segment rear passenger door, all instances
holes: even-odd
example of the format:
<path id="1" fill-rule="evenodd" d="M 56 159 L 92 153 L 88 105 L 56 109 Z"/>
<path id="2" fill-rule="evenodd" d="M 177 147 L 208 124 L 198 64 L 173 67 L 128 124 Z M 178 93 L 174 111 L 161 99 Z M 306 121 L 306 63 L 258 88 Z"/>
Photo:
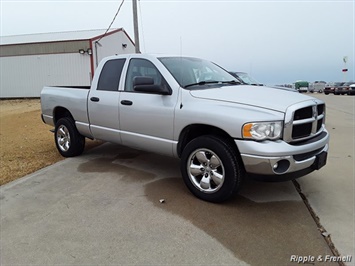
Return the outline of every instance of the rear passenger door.
<path id="1" fill-rule="evenodd" d="M 90 127 L 92 134 L 95 138 L 116 143 L 121 143 L 121 139 L 119 129 L 120 126 L 119 121 L 119 90 L 118 90 L 121 78 L 122 70 L 125 63 L 126 59 L 113 59 L 106 62 L 102 69 L 96 90 L 91 90 L 89 94 L 88 105 L 88 112 L 90 124 Z"/>

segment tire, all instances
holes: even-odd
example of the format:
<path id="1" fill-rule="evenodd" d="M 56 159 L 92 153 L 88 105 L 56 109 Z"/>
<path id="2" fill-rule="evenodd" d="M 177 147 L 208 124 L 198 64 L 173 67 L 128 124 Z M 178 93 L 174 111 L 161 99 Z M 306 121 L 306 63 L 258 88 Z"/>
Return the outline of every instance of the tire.
<path id="1" fill-rule="evenodd" d="M 326 95 L 330 94 L 326 92 L 324 94 Z"/>
<path id="2" fill-rule="evenodd" d="M 81 135 L 78 131 L 72 118 L 66 117 L 58 120 L 55 126 L 55 130 L 54 137 L 56 146 L 60 154 L 64 157 L 72 157 L 80 155 L 83 151 L 85 146 L 85 137 Z"/>
<path id="3" fill-rule="evenodd" d="M 236 194 L 241 185 L 245 175 L 245 171 L 240 157 L 234 149 L 232 149 L 230 144 L 224 140 L 214 136 L 209 135 L 196 138 L 187 144 L 182 153 L 180 167 L 183 179 L 189 190 L 197 197 L 206 201 L 218 203 L 227 200 Z"/>

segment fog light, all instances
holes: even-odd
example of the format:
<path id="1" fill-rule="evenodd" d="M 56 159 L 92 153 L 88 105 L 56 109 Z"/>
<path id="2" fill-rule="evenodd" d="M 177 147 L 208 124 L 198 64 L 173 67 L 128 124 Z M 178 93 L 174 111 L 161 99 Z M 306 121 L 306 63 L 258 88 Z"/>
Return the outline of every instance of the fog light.
<path id="1" fill-rule="evenodd" d="M 273 171 L 277 174 L 282 174 L 286 173 L 289 169 L 290 165 L 290 162 L 287 160 L 284 159 L 279 161 L 273 165 Z"/>

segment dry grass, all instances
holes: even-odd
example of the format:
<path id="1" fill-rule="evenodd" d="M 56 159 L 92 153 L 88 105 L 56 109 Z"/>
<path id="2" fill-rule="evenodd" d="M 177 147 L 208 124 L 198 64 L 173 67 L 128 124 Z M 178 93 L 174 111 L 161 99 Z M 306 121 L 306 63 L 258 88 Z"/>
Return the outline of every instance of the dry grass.
<path id="1" fill-rule="evenodd" d="M 64 159 L 58 152 L 55 146 L 53 133 L 49 131 L 52 127 L 43 123 L 40 116 L 40 103 L 39 99 L 24 100 L 0 100 L 0 159 L 0 185 L 4 184 L 34 172 L 42 168 Z M 97 146 L 103 142 L 87 140 L 86 149 Z"/>

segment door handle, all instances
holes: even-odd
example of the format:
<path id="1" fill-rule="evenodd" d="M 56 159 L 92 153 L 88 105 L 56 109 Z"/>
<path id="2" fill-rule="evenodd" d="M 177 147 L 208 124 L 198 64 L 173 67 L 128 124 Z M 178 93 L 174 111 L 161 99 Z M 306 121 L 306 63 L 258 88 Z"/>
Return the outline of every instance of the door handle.
<path id="1" fill-rule="evenodd" d="M 100 99 L 97 97 L 91 97 L 90 100 L 94 102 L 99 102 Z"/>
<path id="2" fill-rule="evenodd" d="M 122 100 L 121 103 L 123 105 L 131 105 L 134 103 L 132 101 L 126 100 Z"/>

